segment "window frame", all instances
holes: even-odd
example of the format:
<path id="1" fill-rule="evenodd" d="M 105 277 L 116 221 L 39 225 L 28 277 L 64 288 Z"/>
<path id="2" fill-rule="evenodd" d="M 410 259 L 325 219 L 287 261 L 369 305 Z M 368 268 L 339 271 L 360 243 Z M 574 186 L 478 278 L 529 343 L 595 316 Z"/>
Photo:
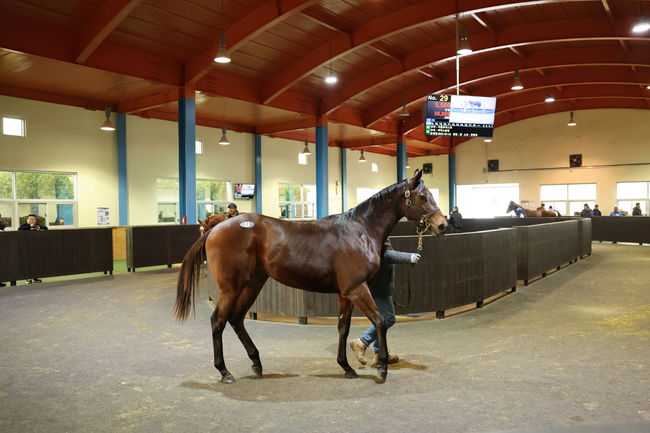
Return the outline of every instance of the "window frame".
<path id="1" fill-rule="evenodd" d="M 582 209 L 585 203 L 589 204 L 592 209 L 598 200 L 598 186 L 596 182 L 578 182 L 574 183 L 550 184 L 540 184 L 540 202 L 551 205 L 551 203 L 556 211 L 557 209 L 557 203 L 564 203 L 564 213 L 560 212 L 563 216 L 572 216 L 576 213 L 576 209 Z M 572 198 L 570 195 L 570 185 L 594 185 L 594 197 Z M 559 199 L 544 197 L 543 194 L 543 186 L 564 186 L 566 199 Z M 575 208 L 573 212 L 571 210 L 573 206 Z"/>
<path id="2" fill-rule="evenodd" d="M 280 219 L 297 220 L 316 220 L 316 198 L 313 202 L 308 200 L 309 193 L 308 189 L 316 190 L 316 185 L 310 184 L 304 184 L 282 183 L 282 182 L 278 184 L 278 201 L 280 209 Z M 300 195 L 300 200 L 283 200 L 280 196 L 280 186 L 285 186 L 288 188 L 299 187 Z M 302 207 L 302 217 L 296 217 L 296 209 L 298 206 Z M 287 210 L 286 216 L 282 214 L 285 209 Z M 311 216 L 305 216 L 305 214 L 309 214 L 311 209 Z"/>
<path id="3" fill-rule="evenodd" d="M 9 137 L 13 137 L 26 138 L 26 119 L 22 117 L 18 116 L 6 115 L 2 115 L 2 124 L 1 122 L 2 135 Z M 22 133 L 22 135 L 18 135 L 10 134 L 5 133 L 4 120 L 5 118 L 10 119 L 16 119 L 21 121 Z"/>

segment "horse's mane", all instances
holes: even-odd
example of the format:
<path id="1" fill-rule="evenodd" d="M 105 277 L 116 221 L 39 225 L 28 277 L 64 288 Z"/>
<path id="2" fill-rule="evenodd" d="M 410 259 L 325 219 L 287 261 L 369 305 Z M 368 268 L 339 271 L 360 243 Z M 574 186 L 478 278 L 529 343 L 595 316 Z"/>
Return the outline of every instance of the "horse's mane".
<path id="1" fill-rule="evenodd" d="M 332 223 L 345 223 L 351 220 L 365 220 L 379 208 L 380 208 L 390 201 L 395 191 L 403 187 L 408 183 L 408 179 L 405 179 L 397 183 L 386 187 L 353 208 L 341 214 L 331 215 L 325 218 Z"/>

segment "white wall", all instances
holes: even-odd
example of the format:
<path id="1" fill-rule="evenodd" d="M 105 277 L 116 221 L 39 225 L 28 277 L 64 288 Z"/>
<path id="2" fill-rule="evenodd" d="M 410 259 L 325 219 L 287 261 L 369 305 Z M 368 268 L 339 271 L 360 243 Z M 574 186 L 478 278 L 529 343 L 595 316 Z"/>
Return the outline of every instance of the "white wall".
<path id="1" fill-rule="evenodd" d="M 28 100 L 4 96 L 0 96 L 0 115 L 22 117 L 26 122 L 26 138 L 0 135 L 0 170 L 27 170 L 73 172 L 77 172 L 78 196 L 77 221 L 78 226 L 95 226 L 97 222 L 97 207 L 109 207 L 111 223 L 115 225 L 119 222 L 118 213 L 117 148 L 115 134 L 98 129 L 104 119 L 104 112 Z"/>
<path id="2" fill-rule="evenodd" d="M 520 200 L 535 203 L 540 203 L 540 184 L 597 183 L 597 202 L 603 213 L 609 212 L 616 203 L 616 182 L 633 181 L 650 181 L 650 165 L 641 165 L 614 167 L 568 169 L 569 154 L 582 154 L 583 167 L 601 165 L 638 163 L 643 162 L 650 163 L 650 112 L 646 110 L 620 109 L 599 109 L 574 112 L 577 126 L 567 127 L 569 113 L 558 113 L 537 117 L 506 125 L 495 130 L 493 143 L 484 143 L 482 139 L 471 140 L 457 146 L 457 184 L 508 183 L 520 183 Z M 509 172 L 483 172 L 488 159 L 498 159 L 502 170 L 561 167 L 565 169 Z"/>

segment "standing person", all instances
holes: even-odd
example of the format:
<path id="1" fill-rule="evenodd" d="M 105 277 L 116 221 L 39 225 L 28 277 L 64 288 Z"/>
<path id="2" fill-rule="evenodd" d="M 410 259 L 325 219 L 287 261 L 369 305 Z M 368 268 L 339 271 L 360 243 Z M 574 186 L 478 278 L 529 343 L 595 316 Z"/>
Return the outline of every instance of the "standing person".
<path id="1" fill-rule="evenodd" d="M 593 216 L 602 216 L 602 214 L 598 207 L 598 204 L 595 204 L 593 211 Z"/>
<path id="2" fill-rule="evenodd" d="M 619 211 L 617 206 L 615 206 L 610 214 L 610 216 L 623 216 L 623 214 Z"/>
<path id="3" fill-rule="evenodd" d="M 369 282 L 369 288 L 378 310 L 387 329 L 391 327 L 395 322 L 395 311 L 392 297 L 392 293 L 394 288 L 394 263 L 418 263 L 421 257 L 419 253 L 411 253 L 401 252 L 393 250 L 390 242 L 387 238 L 383 245 L 379 271 L 372 281 Z M 379 344 L 377 338 L 377 331 L 374 325 L 371 325 L 364 334 L 350 342 L 350 346 L 358 360 L 361 364 L 366 365 L 368 361 L 365 357 L 365 351 L 369 344 L 374 342 L 374 357 L 371 363 L 373 367 L 378 366 L 379 362 Z M 393 354 L 389 354 L 387 363 L 392 364 L 397 363 L 399 359 L 398 355 Z"/>
<path id="4" fill-rule="evenodd" d="M 632 216 L 642 216 L 642 211 L 640 207 L 640 203 L 638 201 L 632 211 Z"/>
<path id="5" fill-rule="evenodd" d="M 29 214 L 27 218 L 26 223 L 22 224 L 18 227 L 18 230 L 25 231 L 33 231 L 48 230 L 48 226 L 37 224 L 37 216 L 34 214 Z M 36 283 L 40 283 L 43 281 L 39 278 L 35 278 L 31 279 L 26 280 L 28 284 Z"/>
<path id="6" fill-rule="evenodd" d="M 452 229 L 452 233 L 458 233 L 462 232 L 463 226 L 463 221 L 462 214 L 459 212 L 458 207 L 455 206 L 452 211 L 449 218 L 450 225 Z"/>
<path id="7" fill-rule="evenodd" d="M 230 218 L 237 216 L 239 213 L 237 209 L 237 205 L 234 203 L 230 203 L 228 206 L 228 212 L 227 217 Z"/>
<path id="8" fill-rule="evenodd" d="M 581 217 L 593 217 L 594 215 L 593 211 L 590 209 L 588 204 L 586 203 L 585 202 L 583 209 L 580 214 Z"/>

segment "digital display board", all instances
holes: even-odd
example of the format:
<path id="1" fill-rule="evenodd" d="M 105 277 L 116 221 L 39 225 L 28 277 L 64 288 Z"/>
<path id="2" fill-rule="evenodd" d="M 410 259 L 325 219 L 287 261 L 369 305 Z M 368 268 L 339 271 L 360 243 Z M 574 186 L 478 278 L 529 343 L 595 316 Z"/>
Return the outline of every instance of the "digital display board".
<path id="1" fill-rule="evenodd" d="M 255 191 L 255 184 L 234 184 L 234 199 L 253 199 Z"/>
<path id="2" fill-rule="evenodd" d="M 475 137 L 492 137 L 496 107 L 496 98 L 462 95 L 429 94 L 424 109 L 425 135 L 432 136 Z"/>

